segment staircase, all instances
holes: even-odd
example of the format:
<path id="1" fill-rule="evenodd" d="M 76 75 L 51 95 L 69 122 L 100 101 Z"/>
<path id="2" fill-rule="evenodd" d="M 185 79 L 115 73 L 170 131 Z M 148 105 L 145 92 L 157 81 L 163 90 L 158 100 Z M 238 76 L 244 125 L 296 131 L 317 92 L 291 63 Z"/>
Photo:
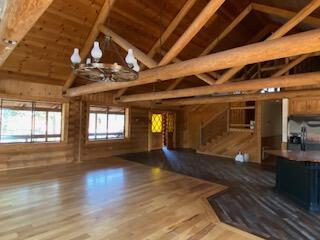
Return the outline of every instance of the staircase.
<path id="1" fill-rule="evenodd" d="M 256 157 L 257 152 L 256 154 L 257 139 L 255 135 L 249 132 L 224 132 L 223 134 L 216 137 L 207 142 L 199 147 L 197 151 L 198 153 L 210 155 L 226 157 L 230 158 L 234 158 L 239 151 L 249 153 L 250 158 L 253 159 Z"/>

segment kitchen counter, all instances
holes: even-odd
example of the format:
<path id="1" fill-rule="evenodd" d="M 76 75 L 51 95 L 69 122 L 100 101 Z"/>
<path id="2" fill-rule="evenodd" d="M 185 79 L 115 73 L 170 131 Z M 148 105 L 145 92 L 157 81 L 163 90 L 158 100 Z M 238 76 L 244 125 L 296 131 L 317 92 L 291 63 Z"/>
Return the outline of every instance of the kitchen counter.
<path id="1" fill-rule="evenodd" d="M 308 151 L 304 152 L 300 151 L 280 150 L 271 150 L 265 152 L 276 156 L 276 184 L 275 188 L 277 192 L 281 193 L 295 202 L 300 206 L 312 212 L 320 212 L 320 176 L 320 155 L 320 151 Z"/>
<path id="2" fill-rule="evenodd" d="M 265 152 L 271 155 L 272 155 L 285 158 L 292 161 L 313 162 L 315 162 L 320 163 L 320 151 L 303 151 L 285 150 L 267 150 Z"/>

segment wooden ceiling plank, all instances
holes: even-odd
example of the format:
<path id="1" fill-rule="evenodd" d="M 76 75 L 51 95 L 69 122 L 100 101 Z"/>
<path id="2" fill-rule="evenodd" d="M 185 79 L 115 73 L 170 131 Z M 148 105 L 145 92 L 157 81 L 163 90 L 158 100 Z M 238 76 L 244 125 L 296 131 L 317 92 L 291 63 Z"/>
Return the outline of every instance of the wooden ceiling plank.
<path id="1" fill-rule="evenodd" d="M 218 43 L 228 35 L 251 11 L 252 9 L 252 7 L 250 3 L 230 24 L 229 24 L 227 28 L 225 28 L 223 32 L 218 35 L 206 48 L 199 56 L 203 56 L 208 54 L 216 47 Z M 178 78 L 168 86 L 167 90 L 172 90 L 181 82 L 183 78 Z M 211 84 L 210 82 L 209 85 L 213 85 L 215 82 L 214 80 Z M 210 73 L 213 74 L 217 74 L 215 73 Z M 221 77 L 220 75 L 219 78 Z"/>
<path id="2" fill-rule="evenodd" d="M 204 104 L 226 103 L 237 102 L 256 101 L 277 100 L 285 98 L 294 98 L 303 97 L 320 96 L 320 89 L 314 90 L 302 90 L 288 91 L 272 93 L 266 93 L 244 94 L 226 96 L 222 96 L 197 98 L 188 98 L 173 100 L 166 100 L 161 102 L 161 106 L 184 106 Z"/>
<path id="3" fill-rule="evenodd" d="M 233 82 L 222 84 L 210 86 L 206 86 L 191 88 L 168 91 L 148 93 L 138 94 L 132 95 L 122 96 L 118 101 L 122 103 L 131 102 L 142 101 L 146 101 L 187 97 L 194 96 L 201 96 L 220 93 L 229 93 L 237 91 L 247 91 L 258 90 L 264 88 L 277 88 L 296 87 L 305 86 L 320 85 L 320 72 L 314 72 L 312 73 L 308 73 L 292 75 L 288 75 L 284 76 L 250 80 L 237 82 Z"/>
<path id="4" fill-rule="evenodd" d="M 163 32 L 161 36 L 155 43 L 151 49 L 148 53 L 149 58 L 150 57 L 154 57 L 157 52 L 157 51 L 161 46 L 169 37 L 174 31 L 180 23 L 182 20 L 193 6 L 195 4 L 196 0 L 187 0 L 187 1 L 176 16 L 171 22 L 164 32 Z"/>
<path id="5" fill-rule="evenodd" d="M 226 0 L 210 0 L 209 2 L 187 29 L 166 54 L 162 59 L 159 64 L 159 66 L 162 66 L 170 63 L 174 57 L 176 57 L 192 39 L 202 28 L 206 23 L 216 12 L 224 2 Z"/>
<path id="6" fill-rule="evenodd" d="M 224 69 L 232 67 L 245 65 L 277 59 L 305 54 L 320 51 L 320 41 L 317 40 L 320 38 L 320 29 L 308 31 L 268 41 L 261 42 L 232 49 L 184 61 L 179 63 L 175 63 L 168 65 L 147 70 L 140 73 L 138 80 L 129 82 L 101 83 L 95 83 L 75 88 L 69 90 L 67 94 L 71 96 L 77 96 L 85 94 L 114 90 L 151 83 L 159 81 L 164 81 L 176 78 Z"/>
<path id="7" fill-rule="evenodd" d="M 225 30 L 219 34 L 206 48 L 200 55 L 201 56 L 208 55 L 217 45 L 220 42 L 235 28 L 236 28 L 241 21 L 251 12 L 252 8 L 251 4 L 249 4 L 233 21 L 229 24 L 227 28 L 223 29 Z"/>
<path id="8" fill-rule="evenodd" d="M 0 72 L 0 79 L 3 80 L 18 80 L 27 82 L 44 83 L 50 84 L 53 85 L 57 85 L 61 86 L 64 84 L 64 80 L 60 79 L 55 79 L 44 76 L 39 76 L 27 74 L 18 73 L 14 73 L 2 70 Z"/>
<path id="9" fill-rule="evenodd" d="M 157 52 L 157 51 L 161 46 L 169 37 L 174 31 L 183 19 L 193 6 L 195 4 L 196 0 L 187 0 L 187 1 L 181 9 L 176 16 L 171 22 L 164 32 L 163 32 L 161 36 L 155 43 L 148 53 L 147 55 L 152 58 L 154 57 Z M 120 97 L 121 96 L 126 92 L 127 88 L 126 88 L 119 90 L 116 95 L 116 97 Z M 143 69 L 143 68 L 144 67 L 140 68 Z"/>
<path id="10" fill-rule="evenodd" d="M 8 5 L 6 9 L 4 17 L 0 23 L 0 37 L 1 41 L 0 46 L 0 66 L 4 65 L 3 64 L 18 44 L 25 36 L 40 17 L 47 9 L 53 0 L 12 0 L 8 1 Z M 3 40 L 8 40 L 15 41 L 17 44 L 6 44 Z"/>
<path id="11" fill-rule="evenodd" d="M 296 15 L 297 13 L 293 11 L 288 10 L 275 7 L 261 4 L 256 3 L 252 3 L 252 6 L 253 10 L 272 15 L 275 15 L 286 19 L 290 19 Z M 303 22 L 311 25 L 315 27 L 319 27 L 320 25 L 320 18 L 309 16 L 307 16 L 304 20 L 303 18 Z"/>
<path id="12" fill-rule="evenodd" d="M 313 0 L 300 11 L 286 23 L 282 26 L 275 32 L 269 37 L 264 41 L 267 41 L 279 38 L 285 35 L 286 34 L 302 21 L 315 10 L 320 6 L 320 0 Z M 223 74 L 221 78 L 216 81 L 216 84 L 221 84 L 230 80 L 237 73 L 245 66 L 240 66 L 228 70 Z"/>
<path id="13" fill-rule="evenodd" d="M 89 53 L 92 47 L 93 42 L 95 41 L 98 36 L 100 32 L 99 27 L 101 24 L 105 23 L 108 16 L 110 12 L 112 7 L 114 4 L 116 0 L 105 0 L 105 2 L 98 15 L 91 31 L 83 47 L 80 52 L 80 55 L 83 60 Z M 71 87 L 76 77 L 72 71 L 63 88 L 64 91 Z"/>

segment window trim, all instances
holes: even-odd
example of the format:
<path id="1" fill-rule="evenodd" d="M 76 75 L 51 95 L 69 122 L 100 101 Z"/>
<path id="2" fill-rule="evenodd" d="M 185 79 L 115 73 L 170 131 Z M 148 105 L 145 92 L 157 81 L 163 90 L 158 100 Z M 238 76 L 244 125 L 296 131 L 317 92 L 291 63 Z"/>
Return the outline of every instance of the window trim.
<path id="1" fill-rule="evenodd" d="M 63 145 L 67 144 L 68 134 L 67 136 L 68 128 L 68 123 L 69 111 L 68 113 L 69 106 L 69 102 L 64 101 L 60 101 L 52 99 L 37 100 L 32 98 L 26 98 L 28 99 L 20 98 L 9 98 L 1 97 L 0 100 L 0 124 L 1 124 L 2 116 L 2 101 L 13 101 L 28 102 L 32 104 L 32 118 L 31 137 L 33 133 L 33 124 L 34 119 L 33 117 L 34 113 L 33 108 L 34 108 L 34 104 L 43 102 L 44 103 L 52 103 L 61 104 L 61 124 L 60 141 L 56 141 L 34 142 L 15 142 L 1 143 L 0 141 L 0 147 L 20 145 L 28 146 L 37 145 L 48 145 L 46 146 L 55 145 Z M 1 125 L 0 126 L 0 137 L 1 135 Z M 60 111 L 56 111 L 56 112 L 60 112 Z"/>
<path id="2" fill-rule="evenodd" d="M 130 107 L 112 105 L 108 104 L 94 103 L 87 102 L 86 111 L 86 130 L 84 135 L 85 137 L 85 144 L 101 144 L 109 142 L 115 143 L 118 142 L 126 142 L 130 140 L 131 134 L 131 125 L 130 123 L 131 111 Z M 90 111 L 90 107 L 99 107 L 106 108 L 119 107 L 124 109 L 124 138 L 106 139 L 89 139 L 89 129 Z"/>

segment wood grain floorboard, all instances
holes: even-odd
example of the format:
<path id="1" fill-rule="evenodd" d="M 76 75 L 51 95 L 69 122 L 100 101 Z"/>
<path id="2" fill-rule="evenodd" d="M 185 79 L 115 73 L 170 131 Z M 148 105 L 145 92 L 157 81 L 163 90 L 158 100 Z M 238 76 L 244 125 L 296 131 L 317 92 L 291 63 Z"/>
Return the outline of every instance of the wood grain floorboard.
<path id="1" fill-rule="evenodd" d="M 230 159 L 198 154 L 190 150 L 185 150 L 169 151 L 164 149 L 150 152 L 123 155 L 122 157 L 129 160 L 165 169 L 228 186 L 228 190 L 209 199 L 210 204 L 214 209 L 221 221 L 236 227 L 268 239 L 286 239 L 290 240 L 301 239 L 301 240 L 308 239 L 313 240 L 320 239 L 320 215 L 309 212 L 299 207 L 293 202 L 274 191 L 273 188 L 275 184 L 275 172 L 267 170 L 256 164 L 243 164 L 235 163 Z"/>
<path id="2" fill-rule="evenodd" d="M 225 190 L 224 186 L 222 185 L 148 166 L 123 160 L 119 158 L 108 158 L 108 159 L 77 164 L 72 164 L 6 171 L 0 172 L 0 240 L 88 240 L 93 239 L 102 240 L 181 239 L 192 239 L 196 240 L 211 239 L 259 239 L 259 238 L 233 227 L 220 222 L 216 214 L 210 207 L 207 197 Z"/>

